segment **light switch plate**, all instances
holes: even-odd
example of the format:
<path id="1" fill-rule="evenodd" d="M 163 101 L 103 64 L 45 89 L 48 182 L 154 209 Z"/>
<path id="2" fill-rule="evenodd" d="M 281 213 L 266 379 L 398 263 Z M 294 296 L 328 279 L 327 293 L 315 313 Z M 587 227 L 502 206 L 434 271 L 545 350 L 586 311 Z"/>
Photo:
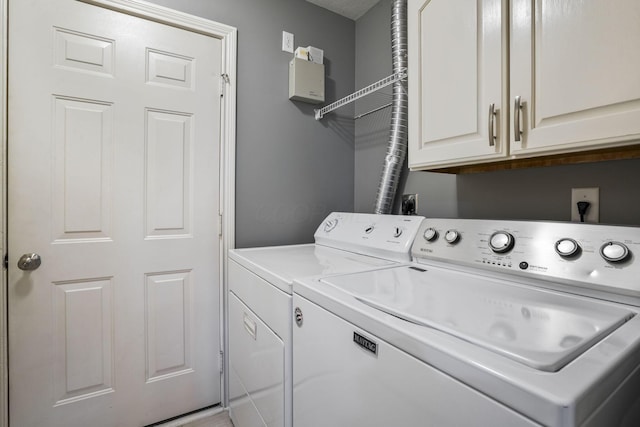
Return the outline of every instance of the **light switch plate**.
<path id="1" fill-rule="evenodd" d="M 282 51 L 293 53 L 294 51 L 294 35 L 291 33 L 284 31 L 282 33 Z"/>

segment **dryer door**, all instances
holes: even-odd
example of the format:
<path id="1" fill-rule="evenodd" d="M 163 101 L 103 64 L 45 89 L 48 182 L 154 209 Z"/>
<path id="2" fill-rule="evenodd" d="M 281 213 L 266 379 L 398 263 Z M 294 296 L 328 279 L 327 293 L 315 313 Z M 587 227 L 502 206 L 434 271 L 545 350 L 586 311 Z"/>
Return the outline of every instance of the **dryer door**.
<path id="1" fill-rule="evenodd" d="M 234 423 L 240 426 L 250 426 L 262 425 L 272 427 L 284 425 L 284 342 L 256 316 L 234 293 L 229 292 L 229 349 L 230 371 L 230 412 Z"/>

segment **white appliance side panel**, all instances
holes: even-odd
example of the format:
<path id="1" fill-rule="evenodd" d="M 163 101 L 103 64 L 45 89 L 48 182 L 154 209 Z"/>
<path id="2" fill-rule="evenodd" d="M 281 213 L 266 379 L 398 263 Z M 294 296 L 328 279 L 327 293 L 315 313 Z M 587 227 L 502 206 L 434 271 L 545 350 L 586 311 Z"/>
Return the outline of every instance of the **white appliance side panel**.
<path id="1" fill-rule="evenodd" d="M 229 376 L 229 413 L 235 427 L 267 427 L 262 419 L 257 409 L 251 400 L 248 394 L 242 385 L 237 375 L 233 369 L 230 369 Z"/>
<path id="2" fill-rule="evenodd" d="M 293 328 L 294 386 L 294 425 L 307 427 L 346 426 L 362 426 L 373 427 L 435 425 L 442 427 L 501 425 L 513 427 L 539 425 L 450 377 L 336 316 L 294 293 L 293 306 L 302 309 L 303 324 Z M 377 350 L 377 356 L 354 343 L 354 332 L 375 343 Z"/>
<path id="3" fill-rule="evenodd" d="M 236 375 L 239 382 L 249 396 L 267 426 L 272 427 L 280 427 L 284 425 L 284 389 L 285 379 L 284 364 L 285 350 L 283 341 L 272 331 L 245 305 L 233 294 L 233 293 L 229 293 L 229 350 L 230 370 Z"/>
<path id="4" fill-rule="evenodd" d="M 228 277 L 229 289 L 241 300 L 265 323 L 282 339 L 288 341 L 291 334 L 291 296 L 275 287 L 252 272 L 236 263 L 235 261 L 229 259 L 228 268 Z"/>
<path id="5" fill-rule="evenodd" d="M 610 426 L 633 427 L 640 425 L 640 392 L 640 365 L 624 381 L 594 413 L 581 427 L 605 427 Z"/>

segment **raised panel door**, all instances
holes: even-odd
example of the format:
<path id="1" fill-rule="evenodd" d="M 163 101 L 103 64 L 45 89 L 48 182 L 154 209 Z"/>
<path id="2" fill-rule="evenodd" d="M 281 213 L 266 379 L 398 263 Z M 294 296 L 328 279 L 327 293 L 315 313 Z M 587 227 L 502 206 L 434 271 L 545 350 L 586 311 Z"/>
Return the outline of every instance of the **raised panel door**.
<path id="1" fill-rule="evenodd" d="M 218 39 L 73 0 L 29 2 L 10 0 L 9 66 L 8 246 L 10 417 L 14 426 L 112 427 L 145 425 L 220 403 L 220 260 L 218 231 L 221 43 Z M 21 253 L 39 252 L 43 262 L 37 270 L 23 271 L 16 266 Z"/>
<path id="2" fill-rule="evenodd" d="M 522 157 L 602 148 L 637 143 L 640 135 L 640 3 L 636 0 L 594 0 L 590 1 L 572 0 L 561 1 L 547 0 L 512 0 L 510 62 L 511 71 L 510 84 L 511 101 L 513 109 L 511 153 Z M 518 110 L 514 105 L 515 96 L 521 97 L 522 107 Z M 514 126 L 521 127 L 521 133 L 514 130 Z"/>
<path id="3" fill-rule="evenodd" d="M 500 0 L 408 0 L 409 50 L 409 166 L 414 169 L 486 161 L 503 158 L 507 154 L 506 123 L 506 110 L 503 106 L 503 88 L 506 74 L 503 38 L 506 16 L 504 12 L 506 3 Z"/>

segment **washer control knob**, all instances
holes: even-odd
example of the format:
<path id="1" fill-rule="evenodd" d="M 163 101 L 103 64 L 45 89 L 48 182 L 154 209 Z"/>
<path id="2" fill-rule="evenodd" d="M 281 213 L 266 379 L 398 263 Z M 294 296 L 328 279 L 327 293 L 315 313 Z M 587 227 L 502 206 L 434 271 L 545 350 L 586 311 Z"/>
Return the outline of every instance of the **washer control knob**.
<path id="1" fill-rule="evenodd" d="M 555 249 L 558 254 L 562 257 L 570 257 L 575 255 L 580 252 L 580 247 L 578 243 L 574 239 L 568 238 L 562 238 L 555 243 Z"/>
<path id="2" fill-rule="evenodd" d="M 366 234 L 369 234 L 373 232 L 375 228 L 375 227 L 373 224 L 365 228 L 365 230 L 364 230 Z"/>
<path id="3" fill-rule="evenodd" d="M 489 246 L 493 252 L 498 253 L 505 253 L 511 250 L 515 244 L 515 240 L 513 236 L 509 233 L 505 231 L 497 231 L 492 234 L 489 240 Z"/>
<path id="4" fill-rule="evenodd" d="M 327 220 L 324 224 L 324 231 L 328 233 L 329 232 L 333 230 L 338 224 L 338 219 L 329 219 L 331 220 Z"/>
<path id="5" fill-rule="evenodd" d="M 609 241 L 600 247 L 600 252 L 601 256 L 607 261 L 612 262 L 622 262 L 626 260 L 629 255 L 629 250 L 626 245 L 620 242 L 613 241 Z"/>
<path id="6" fill-rule="evenodd" d="M 426 241 L 431 242 L 435 241 L 438 237 L 438 233 L 436 229 L 429 227 L 424 231 L 423 236 Z"/>
<path id="7" fill-rule="evenodd" d="M 396 227 L 394 228 L 393 237 L 396 238 L 400 237 L 403 233 L 403 229 L 400 227 Z"/>
<path id="8" fill-rule="evenodd" d="M 444 238 L 447 243 L 451 244 L 455 244 L 459 241 L 460 237 L 460 235 L 458 231 L 453 229 L 449 229 L 445 234 Z"/>

